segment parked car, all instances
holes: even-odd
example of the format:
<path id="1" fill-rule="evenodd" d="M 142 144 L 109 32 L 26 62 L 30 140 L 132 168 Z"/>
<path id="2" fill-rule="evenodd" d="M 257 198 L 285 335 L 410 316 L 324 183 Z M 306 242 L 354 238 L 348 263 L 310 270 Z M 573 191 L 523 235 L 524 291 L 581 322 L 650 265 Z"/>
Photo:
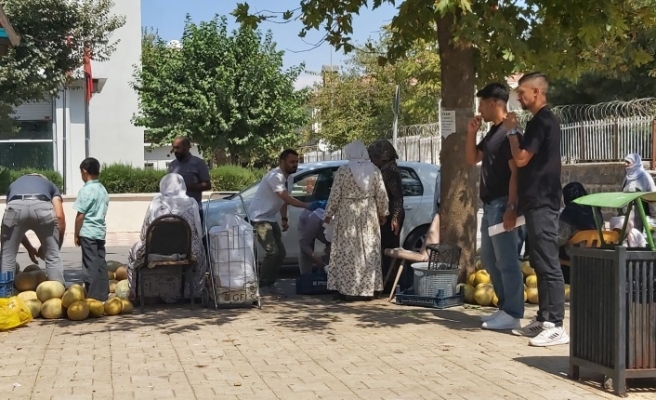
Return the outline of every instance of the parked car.
<path id="1" fill-rule="evenodd" d="M 401 232 L 401 242 L 404 248 L 414 250 L 421 249 L 433 215 L 435 187 L 440 171 L 439 166 L 425 163 L 409 162 L 399 162 L 399 166 L 402 176 L 402 183 L 406 216 Z M 339 167 L 345 165 L 347 161 L 339 160 L 304 164 L 300 164 L 296 173 L 289 177 L 288 185 L 291 189 L 291 195 L 301 201 L 306 202 L 317 200 L 327 200 L 332 186 L 334 174 Z M 214 199 L 204 202 L 205 217 L 208 227 L 220 225 L 224 215 L 231 214 L 244 215 L 244 207 L 248 208 L 260 183 L 258 182 L 238 193 L 222 199 Z M 289 206 L 288 215 L 290 227 L 288 231 L 283 233 L 283 240 L 286 250 L 286 257 L 285 264 L 296 264 L 299 253 L 297 223 L 302 210 L 298 208 Z M 320 242 L 316 244 L 316 252 L 320 255 L 323 251 L 323 246 Z M 260 255 L 264 251 L 260 248 Z"/>

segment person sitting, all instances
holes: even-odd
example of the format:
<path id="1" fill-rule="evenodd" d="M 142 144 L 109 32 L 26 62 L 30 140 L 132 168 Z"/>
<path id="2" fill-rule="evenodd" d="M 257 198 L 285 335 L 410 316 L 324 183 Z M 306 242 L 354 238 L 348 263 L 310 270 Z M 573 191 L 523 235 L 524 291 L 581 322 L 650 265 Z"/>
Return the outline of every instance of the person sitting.
<path id="1" fill-rule="evenodd" d="M 160 183 L 160 193 L 153 198 L 143 222 L 140 238 L 130 249 L 128 257 L 128 282 L 130 290 L 130 299 L 136 299 L 136 270 L 144 266 L 146 236 L 148 229 L 153 221 L 159 217 L 167 215 L 173 215 L 181 217 L 190 225 L 192 237 L 192 256 L 196 263 L 193 284 L 195 293 L 187 293 L 185 297 L 191 295 L 199 297 L 203 289 L 203 281 L 208 267 L 202 241 L 202 228 L 197 201 L 186 194 L 187 190 L 183 177 L 176 173 L 169 173 L 163 177 Z M 181 276 L 172 274 L 160 275 L 157 279 L 144 280 L 144 297 L 148 299 L 156 298 L 166 303 L 173 303 L 179 301 L 181 280 Z"/>
<path id="2" fill-rule="evenodd" d="M 625 164 L 626 174 L 622 184 L 622 192 L 656 192 L 656 185 L 652 177 L 643 166 L 641 156 L 636 153 L 625 156 Z M 656 204 L 643 201 L 642 202 L 647 217 L 656 216 Z M 634 227 L 639 231 L 649 228 L 644 226 L 643 222 L 638 213 L 635 213 L 633 220 Z M 624 208 L 623 212 L 627 212 Z"/>
<path id="3" fill-rule="evenodd" d="M 626 230 L 626 235 L 625 239 L 621 245 L 631 248 L 643 248 L 647 247 L 647 241 L 644 235 L 638 230 L 634 228 L 633 223 L 633 218 L 629 217 Z M 625 220 L 625 216 L 619 216 L 613 217 L 609 220 L 610 229 L 619 233 L 621 233 Z"/>
<path id="4" fill-rule="evenodd" d="M 298 224 L 299 246 L 300 251 L 298 259 L 300 274 L 312 273 L 312 269 L 315 265 L 322 268 L 326 265 L 325 259 L 314 254 L 315 244 L 317 240 L 325 245 L 324 256 L 328 256 L 330 251 L 330 243 L 326 238 L 323 227 L 325 216 L 325 209 L 319 208 L 314 211 L 304 210 L 300 215 Z"/>

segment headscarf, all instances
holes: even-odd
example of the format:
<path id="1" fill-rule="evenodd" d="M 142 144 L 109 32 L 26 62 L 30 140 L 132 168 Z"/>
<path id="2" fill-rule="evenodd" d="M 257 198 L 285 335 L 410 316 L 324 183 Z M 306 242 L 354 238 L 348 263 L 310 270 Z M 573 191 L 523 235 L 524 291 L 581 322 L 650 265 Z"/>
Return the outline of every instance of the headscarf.
<path id="1" fill-rule="evenodd" d="M 397 152 L 393 145 L 389 140 L 385 139 L 379 139 L 374 142 L 369 146 L 368 151 L 370 158 L 375 165 L 380 165 L 382 169 L 396 162 L 399 157 Z"/>
<path id="2" fill-rule="evenodd" d="M 172 214 L 180 216 L 186 212 L 192 212 L 195 214 L 194 221 L 196 226 L 190 228 L 197 229 L 199 236 L 202 237 L 202 226 L 200 220 L 200 216 L 196 200 L 186 195 L 187 188 L 183 177 L 176 173 L 169 173 L 162 178 L 160 182 L 160 193 L 154 196 L 149 209 L 148 214 L 149 223 L 160 216 Z"/>
<path id="3" fill-rule="evenodd" d="M 590 206 L 584 206 L 574 203 L 575 200 L 588 194 L 582 184 L 578 182 L 569 182 L 563 189 L 563 196 L 565 207 L 560 216 L 560 219 L 571 225 L 578 230 L 589 230 L 596 229 L 595 219 L 594 215 L 599 212 L 595 210 Z"/>
<path id="4" fill-rule="evenodd" d="M 355 141 L 344 147 L 344 153 L 345 157 L 348 161 L 348 165 L 352 173 L 356 183 L 364 192 L 368 192 L 373 182 L 373 177 L 376 172 L 376 166 L 371 162 L 366 146 L 360 141 Z"/>
<path id="5" fill-rule="evenodd" d="M 642 247 L 646 246 L 644 236 L 638 230 L 634 229 L 633 217 L 631 214 L 628 219 L 626 231 L 626 236 L 625 240 L 626 244 L 630 247 Z M 626 217 L 627 216 L 619 216 L 613 217 L 609 220 L 610 229 L 615 230 L 622 230 Z"/>
<path id="6" fill-rule="evenodd" d="M 637 153 L 633 153 L 625 156 L 625 160 L 632 164 L 626 167 L 626 175 L 623 182 L 623 192 L 633 192 L 637 191 L 648 192 L 656 191 L 656 186 L 653 180 L 643 166 L 641 156 Z"/>

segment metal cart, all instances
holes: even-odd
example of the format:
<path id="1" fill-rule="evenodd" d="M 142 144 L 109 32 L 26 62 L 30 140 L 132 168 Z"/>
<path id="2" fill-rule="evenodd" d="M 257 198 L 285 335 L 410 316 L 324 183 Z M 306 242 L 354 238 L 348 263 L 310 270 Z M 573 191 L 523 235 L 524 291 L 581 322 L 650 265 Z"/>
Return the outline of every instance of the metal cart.
<path id="1" fill-rule="evenodd" d="M 243 198 L 238 194 L 244 212 L 235 214 L 237 224 L 227 227 L 219 225 L 221 221 L 213 223 L 209 222 L 209 204 L 214 199 L 218 199 L 219 193 L 211 193 L 204 209 L 203 227 L 206 243 L 206 248 L 209 271 L 206 275 L 203 303 L 206 307 L 212 302 L 215 309 L 249 306 L 261 307 L 261 302 L 259 288 L 259 280 L 258 255 L 256 241 L 256 232 L 249 222 L 247 211 Z"/>

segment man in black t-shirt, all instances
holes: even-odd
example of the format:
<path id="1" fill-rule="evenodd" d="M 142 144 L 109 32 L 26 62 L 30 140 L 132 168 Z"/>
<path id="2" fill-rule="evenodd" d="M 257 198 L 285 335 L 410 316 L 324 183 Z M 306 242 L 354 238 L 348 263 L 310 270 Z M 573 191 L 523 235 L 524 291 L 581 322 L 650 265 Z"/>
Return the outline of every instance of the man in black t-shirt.
<path id="1" fill-rule="evenodd" d="M 530 244 L 530 262 L 536 273 L 539 293 L 539 309 L 536 317 L 526 326 L 512 332 L 519 335 L 532 337 L 528 344 L 541 347 L 569 343 L 569 338 L 563 326 L 564 312 L 564 280 L 558 257 L 558 220 L 562 197 L 560 144 L 561 140 L 560 124 L 557 118 L 548 108 L 546 97 L 549 85 L 546 77 L 540 73 L 525 74 L 519 81 L 518 100 L 524 109 L 530 111 L 533 117 L 527 124 L 520 144 L 517 117 L 510 113 L 503 124 L 508 129 L 508 137 L 513 157 L 519 169 L 519 208 L 525 217 L 528 237 Z"/>
<path id="2" fill-rule="evenodd" d="M 523 277 L 520 267 L 518 250 L 519 240 L 518 231 L 515 227 L 517 215 L 517 170 L 502 123 L 507 115 L 506 107 L 509 97 L 509 90 L 504 84 L 493 83 L 486 86 L 476 94 L 479 99 L 479 116 L 469 121 L 465 151 L 467 164 L 474 165 L 482 161 L 480 173 L 480 197 L 483 204 L 483 214 L 481 222 L 481 259 L 484 267 L 490 276 L 498 298 L 498 311 L 482 318 L 484 329 L 501 330 L 519 329 L 524 312 L 524 292 Z M 484 138 L 476 145 L 476 135 L 481 125 L 482 120 L 493 124 Z M 490 236 L 488 228 L 502 223 L 506 232 Z"/>

